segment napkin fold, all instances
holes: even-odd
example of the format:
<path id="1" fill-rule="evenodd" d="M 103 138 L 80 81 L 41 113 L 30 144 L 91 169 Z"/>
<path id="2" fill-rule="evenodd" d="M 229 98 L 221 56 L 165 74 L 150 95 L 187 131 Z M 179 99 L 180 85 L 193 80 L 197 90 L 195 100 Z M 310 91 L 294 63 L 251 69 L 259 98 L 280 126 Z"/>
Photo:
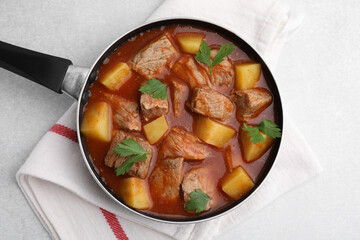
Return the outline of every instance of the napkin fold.
<path id="1" fill-rule="evenodd" d="M 89 173 L 80 152 L 76 136 L 76 102 L 70 108 L 39 142 L 18 172 L 16 176 L 19 185 L 29 203 L 50 235 L 54 239 L 161 239 L 208 239 L 237 225 L 246 218 L 272 201 L 282 194 L 307 180 L 321 171 L 321 167 L 303 137 L 292 123 L 289 117 L 285 113 L 282 144 L 276 162 L 264 183 L 247 201 L 230 213 L 211 221 L 195 224 L 168 224 L 152 221 L 136 215 L 120 206 L 103 192 Z M 302 16 L 291 12 L 288 7 L 274 0 L 230 0 L 220 5 L 217 1 L 209 0 L 185 1 L 167 0 L 152 14 L 148 21 L 170 17 L 194 17 L 210 21 L 222 26 L 236 33 L 253 46 L 273 70 L 283 45 L 296 30 L 301 26 Z"/>

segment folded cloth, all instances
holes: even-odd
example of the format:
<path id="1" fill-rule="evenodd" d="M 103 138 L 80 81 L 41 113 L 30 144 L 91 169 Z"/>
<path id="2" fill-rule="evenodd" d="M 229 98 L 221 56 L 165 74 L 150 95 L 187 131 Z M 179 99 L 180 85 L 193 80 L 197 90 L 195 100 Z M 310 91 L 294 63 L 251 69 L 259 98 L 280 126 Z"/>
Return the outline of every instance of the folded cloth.
<path id="1" fill-rule="evenodd" d="M 152 221 L 136 215 L 120 206 L 103 192 L 90 175 L 80 153 L 75 131 L 76 107 L 75 103 L 40 141 L 16 175 L 18 183 L 29 203 L 53 239 L 142 239 L 146 238 L 157 239 L 209 239 L 213 236 L 235 226 L 256 211 L 260 209 L 285 192 L 305 181 L 319 172 L 321 168 L 301 134 L 297 130 L 289 118 L 285 114 L 282 144 L 274 167 L 261 187 L 255 192 L 253 196 L 232 212 L 214 220 L 196 224 L 168 224 Z M 236 33 L 248 42 L 262 55 L 270 66 L 274 68 L 283 44 L 301 25 L 302 18 L 290 13 L 289 8 L 273 0 L 232 0 L 222 4 L 209 0 L 186 1 L 166 0 L 153 14 L 149 20 L 168 17 L 195 17 L 211 21 L 226 27 Z"/>

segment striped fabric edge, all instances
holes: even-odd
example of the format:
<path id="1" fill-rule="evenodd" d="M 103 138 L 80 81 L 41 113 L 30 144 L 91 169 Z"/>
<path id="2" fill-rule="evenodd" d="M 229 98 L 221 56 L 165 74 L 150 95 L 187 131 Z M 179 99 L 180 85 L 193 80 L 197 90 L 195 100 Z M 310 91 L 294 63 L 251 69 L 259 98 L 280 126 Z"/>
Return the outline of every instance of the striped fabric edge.
<path id="1" fill-rule="evenodd" d="M 103 212 L 102 213 L 106 219 L 115 236 L 118 240 L 128 240 L 128 238 L 120 224 L 116 216 L 116 215 L 101 208 L 99 209 Z"/>
<path id="2" fill-rule="evenodd" d="M 116 239 L 121 240 L 128 240 L 128 238 L 117 218 L 116 215 L 101 208 L 98 209 L 100 209 L 108 224 L 116 238 Z M 51 127 L 49 131 L 55 133 L 68 139 L 74 142 L 78 143 L 77 135 L 76 131 L 63 125 L 59 124 L 56 124 L 52 127 Z"/>
<path id="3" fill-rule="evenodd" d="M 77 143 L 78 143 L 77 134 L 78 133 L 74 130 L 63 125 L 59 124 L 56 124 L 52 126 L 49 131 L 57 134 L 67 138 Z"/>

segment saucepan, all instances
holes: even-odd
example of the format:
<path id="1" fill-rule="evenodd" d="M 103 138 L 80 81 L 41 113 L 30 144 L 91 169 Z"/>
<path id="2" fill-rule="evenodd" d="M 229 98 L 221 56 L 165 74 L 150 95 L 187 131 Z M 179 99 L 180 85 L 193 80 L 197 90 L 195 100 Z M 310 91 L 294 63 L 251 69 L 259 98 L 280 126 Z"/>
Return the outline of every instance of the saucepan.
<path id="1" fill-rule="evenodd" d="M 78 101 L 77 112 L 77 135 L 81 152 L 86 165 L 90 173 L 102 190 L 121 206 L 145 218 L 166 223 L 195 223 L 213 219 L 223 215 L 238 207 L 253 195 L 256 190 L 259 189 L 274 164 L 280 145 L 281 139 L 276 139 L 266 162 L 253 188 L 240 199 L 220 210 L 210 214 L 176 219 L 158 215 L 154 215 L 136 210 L 129 207 L 108 187 L 99 174 L 86 148 L 85 140 L 81 133 L 79 127 L 82 120 L 84 109 L 89 97 L 89 87 L 96 79 L 99 68 L 107 57 L 112 53 L 123 43 L 129 39 L 147 30 L 163 26 L 181 24 L 198 26 L 212 30 L 230 39 L 235 43 L 248 55 L 257 62 L 261 63 L 263 74 L 270 89 L 273 94 L 274 105 L 276 112 L 276 122 L 282 130 L 283 121 L 282 108 L 279 92 L 274 78 L 265 62 L 255 50 L 239 36 L 221 26 L 202 20 L 178 18 L 179 19 L 169 19 L 152 22 L 138 27 L 126 33 L 111 44 L 105 50 L 94 63 L 92 67 L 88 68 L 80 67 L 72 64 L 70 60 L 33 51 L 5 43 L 0 41 L 0 67 L 4 68 L 12 72 L 44 86 L 58 93 L 66 93 Z"/>

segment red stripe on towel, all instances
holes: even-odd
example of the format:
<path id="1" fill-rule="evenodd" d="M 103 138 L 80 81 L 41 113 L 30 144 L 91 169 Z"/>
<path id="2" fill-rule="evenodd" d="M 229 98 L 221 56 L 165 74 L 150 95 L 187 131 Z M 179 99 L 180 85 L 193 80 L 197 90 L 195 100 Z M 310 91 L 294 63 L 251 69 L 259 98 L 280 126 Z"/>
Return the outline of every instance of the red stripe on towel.
<path id="1" fill-rule="evenodd" d="M 117 239 L 120 240 L 128 240 L 128 238 L 120 224 L 115 214 L 109 212 L 101 208 L 100 208 L 109 225 Z"/>
<path id="2" fill-rule="evenodd" d="M 113 232 L 115 236 L 118 240 L 128 240 L 128 238 L 120 224 L 115 214 L 109 212 L 101 208 L 100 209 Z M 76 131 L 65 126 L 60 124 L 55 124 L 49 131 L 53 132 L 57 134 L 67 138 L 77 143 L 78 141 L 77 137 L 77 133 Z"/>
<path id="3" fill-rule="evenodd" d="M 76 131 L 65 126 L 60 124 L 56 124 L 48 131 L 58 134 L 67 138 L 77 143 L 78 142 L 77 135 Z"/>

